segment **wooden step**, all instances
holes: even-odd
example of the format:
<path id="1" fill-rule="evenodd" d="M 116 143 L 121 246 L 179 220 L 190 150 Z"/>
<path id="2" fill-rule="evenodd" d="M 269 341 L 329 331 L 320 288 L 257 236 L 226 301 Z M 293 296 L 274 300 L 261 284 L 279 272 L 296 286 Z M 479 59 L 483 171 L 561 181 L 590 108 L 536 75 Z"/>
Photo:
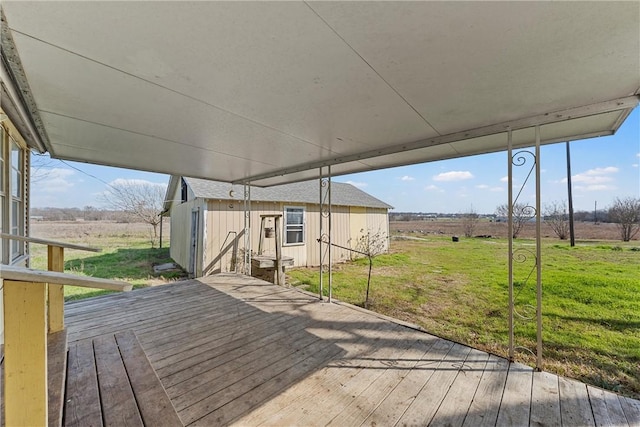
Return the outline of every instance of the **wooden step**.
<path id="1" fill-rule="evenodd" d="M 64 415 L 64 426 L 123 426 L 165 426 L 170 427 L 183 425 L 174 407 L 133 330 L 120 332 L 74 342 L 69 349 L 69 363 Z"/>

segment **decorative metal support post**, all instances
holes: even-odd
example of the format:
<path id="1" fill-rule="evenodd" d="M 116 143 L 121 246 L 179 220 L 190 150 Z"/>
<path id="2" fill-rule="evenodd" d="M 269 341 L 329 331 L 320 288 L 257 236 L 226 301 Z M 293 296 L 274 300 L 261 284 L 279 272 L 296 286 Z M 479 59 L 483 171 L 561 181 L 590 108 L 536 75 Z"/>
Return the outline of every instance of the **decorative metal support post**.
<path id="1" fill-rule="evenodd" d="M 244 183 L 243 190 L 243 198 L 244 220 L 244 266 L 245 274 L 251 277 L 251 190 L 250 183 Z"/>
<path id="2" fill-rule="evenodd" d="M 319 299 L 323 301 L 323 287 L 324 253 L 323 242 L 322 240 L 324 236 L 323 228 L 324 216 L 323 205 L 324 201 L 323 188 L 325 187 L 322 167 L 319 168 L 319 237 L 318 241 L 319 247 L 318 246 L 320 262 L 319 273 Z"/>
<path id="3" fill-rule="evenodd" d="M 536 369 L 541 370 L 542 366 L 542 298 L 541 263 L 541 193 L 540 140 L 540 127 L 535 126 L 535 151 L 522 150 L 514 154 L 512 150 L 512 131 L 508 130 L 508 155 L 509 159 L 508 172 L 508 197 L 509 201 L 508 214 L 508 224 L 509 234 L 508 239 L 509 261 L 509 358 L 512 362 L 515 358 L 515 350 L 524 350 L 536 358 Z M 536 346 L 535 351 L 527 347 L 517 345 L 515 336 L 516 320 L 528 322 L 536 321 Z M 536 247 L 535 251 L 522 247 L 514 248 L 514 232 L 517 233 L 523 225 L 535 217 L 536 227 Z M 525 180 L 514 198 L 513 192 L 513 166 L 526 166 L 529 155 L 533 161 L 533 165 L 529 168 Z M 533 174 L 535 181 L 535 206 L 528 205 L 524 202 L 518 201 Z M 532 291 L 533 286 L 530 282 L 535 271 L 535 307 L 532 302 L 533 296 L 519 300 L 521 294 Z M 523 266 L 516 270 L 514 262 Z M 515 280 L 516 275 L 523 279 Z M 526 266 L 532 262 L 532 267 Z"/>
<path id="4" fill-rule="evenodd" d="M 328 222 L 328 233 L 329 237 L 328 242 L 328 248 L 329 254 L 328 258 L 329 262 L 329 281 L 328 298 L 328 302 L 331 303 L 332 301 L 332 254 L 333 250 L 332 241 L 332 188 L 332 182 L 331 166 L 328 166 L 328 207 L 329 211 Z"/>
<path id="5" fill-rule="evenodd" d="M 537 325 L 537 337 L 536 360 L 536 366 L 537 370 L 542 370 L 542 365 L 543 361 L 542 354 L 542 288 L 541 237 L 541 172 L 540 149 L 540 127 L 539 125 L 535 127 L 536 148 L 535 146 L 536 168 L 536 273 L 537 277 L 536 288 L 536 303 Z"/>
<path id="6" fill-rule="evenodd" d="M 508 260 L 508 271 L 509 315 L 508 321 L 509 331 L 509 360 L 513 362 L 514 358 L 514 300 L 513 277 L 513 164 L 512 141 L 512 130 L 508 128 L 508 214 L 508 251 L 509 255 Z"/>
<path id="7" fill-rule="evenodd" d="M 319 241 L 320 259 L 320 299 L 323 298 L 323 276 L 325 261 L 328 263 L 328 302 L 332 302 L 332 253 L 333 249 L 332 244 L 331 189 L 331 167 L 327 167 L 327 175 L 325 178 L 321 167 L 320 170 L 320 235 Z M 325 232 L 323 223 L 325 218 L 327 219 L 327 231 Z M 323 249 L 323 243 L 325 247 Z"/>

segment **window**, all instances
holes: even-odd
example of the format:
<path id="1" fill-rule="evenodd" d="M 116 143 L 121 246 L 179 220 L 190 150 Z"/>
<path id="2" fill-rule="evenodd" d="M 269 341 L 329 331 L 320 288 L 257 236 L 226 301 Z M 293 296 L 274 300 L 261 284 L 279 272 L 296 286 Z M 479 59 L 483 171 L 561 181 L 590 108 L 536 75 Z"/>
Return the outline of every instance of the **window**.
<path id="1" fill-rule="evenodd" d="M 285 235 L 284 244 L 287 245 L 304 244 L 304 207 L 285 207 L 284 224 Z"/>
<path id="2" fill-rule="evenodd" d="M 10 205 L 8 211 L 10 217 L 9 224 L 9 234 L 24 236 L 25 232 L 24 187 L 25 167 L 26 168 L 24 151 L 13 138 L 10 133 L 10 155 L 7 158 L 10 164 L 6 166 L 9 170 L 10 192 L 7 196 Z M 11 239 L 10 250 L 10 261 L 14 261 L 25 254 L 25 242 Z"/>
<path id="3" fill-rule="evenodd" d="M 5 119 L 0 125 L 0 231 L 19 236 L 25 236 L 27 229 L 26 213 L 28 200 L 25 195 L 28 175 L 28 152 L 26 144 L 9 120 Z M 29 249 L 25 242 L 11 239 L 2 239 L 0 245 L 0 264 L 13 264 L 23 259 Z"/>

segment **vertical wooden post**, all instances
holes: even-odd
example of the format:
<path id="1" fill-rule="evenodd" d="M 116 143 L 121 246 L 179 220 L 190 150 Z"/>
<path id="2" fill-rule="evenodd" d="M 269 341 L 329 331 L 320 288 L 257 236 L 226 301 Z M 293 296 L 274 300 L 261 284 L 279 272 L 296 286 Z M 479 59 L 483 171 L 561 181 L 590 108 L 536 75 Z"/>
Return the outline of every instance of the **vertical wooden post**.
<path id="1" fill-rule="evenodd" d="M 64 329 L 64 286 L 50 284 L 48 287 L 48 331 L 51 333 L 60 331 Z M 52 245 L 48 245 L 48 271 L 64 272 L 64 248 L 59 246 Z"/>
<path id="2" fill-rule="evenodd" d="M 4 374 L 5 426 L 48 426 L 47 362 L 46 284 L 21 282 L 4 280 L 5 349 Z"/>

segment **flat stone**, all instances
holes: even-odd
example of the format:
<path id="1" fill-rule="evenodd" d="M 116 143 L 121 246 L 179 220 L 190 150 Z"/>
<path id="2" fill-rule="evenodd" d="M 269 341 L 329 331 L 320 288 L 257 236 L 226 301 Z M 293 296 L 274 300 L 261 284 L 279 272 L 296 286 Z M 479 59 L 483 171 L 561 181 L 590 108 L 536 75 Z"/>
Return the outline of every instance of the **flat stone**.
<path id="1" fill-rule="evenodd" d="M 153 269 L 154 273 L 167 272 L 165 271 L 177 270 L 178 268 L 176 264 L 174 263 L 164 263 L 166 264 L 162 264 L 154 266 Z"/>

